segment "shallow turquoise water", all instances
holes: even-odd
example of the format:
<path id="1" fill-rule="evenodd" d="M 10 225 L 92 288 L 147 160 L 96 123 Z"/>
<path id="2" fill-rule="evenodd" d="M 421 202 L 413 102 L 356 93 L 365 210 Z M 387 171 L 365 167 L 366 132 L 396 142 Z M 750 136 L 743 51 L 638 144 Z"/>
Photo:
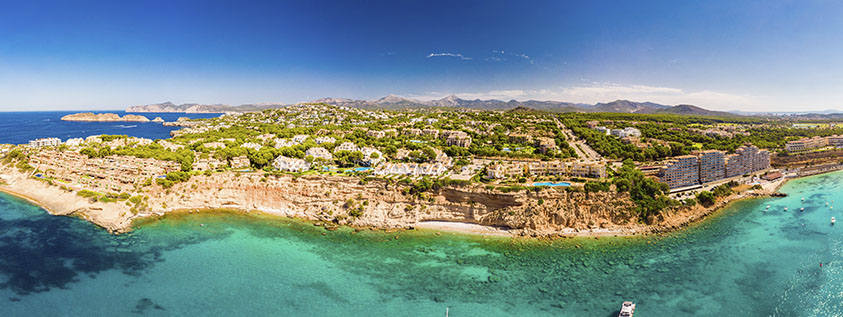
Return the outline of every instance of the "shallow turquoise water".
<path id="1" fill-rule="evenodd" d="M 663 237 L 633 238 L 571 239 L 549 242 L 414 232 L 389 233 L 343 229 L 332 232 L 301 222 L 226 214 L 180 215 L 142 226 L 130 234 L 113 236 L 79 219 L 46 215 L 41 209 L 11 196 L 0 197 L 0 315 L 195 315 L 322 316 L 341 315 L 394 316 L 443 316 L 448 306 L 451 316 L 613 316 L 623 300 L 635 300 L 639 316 L 707 315 L 712 316 L 841 316 L 843 309 L 843 228 L 829 225 L 830 216 L 843 217 L 824 203 L 843 202 L 843 172 L 790 181 L 783 189 L 790 197 L 743 201 L 691 229 Z"/>

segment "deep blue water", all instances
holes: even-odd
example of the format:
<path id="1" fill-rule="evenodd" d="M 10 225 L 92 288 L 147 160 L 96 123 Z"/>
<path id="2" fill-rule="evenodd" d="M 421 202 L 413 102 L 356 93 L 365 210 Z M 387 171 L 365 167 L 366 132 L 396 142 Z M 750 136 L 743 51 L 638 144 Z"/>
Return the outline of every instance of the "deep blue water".
<path id="1" fill-rule="evenodd" d="M 125 135 L 155 139 L 165 139 L 170 137 L 170 131 L 180 129 L 179 127 L 166 127 L 159 123 L 149 122 L 144 123 L 132 122 L 83 122 L 61 121 L 61 117 L 66 115 L 80 112 L 109 113 L 116 113 L 123 117 L 127 113 L 123 111 L 61 111 L 57 112 L 0 112 L 0 144 L 24 144 L 33 139 L 48 137 L 57 137 L 65 141 L 70 138 L 83 137 L 102 134 L 110 134 Z M 132 113 L 145 116 L 151 120 L 158 116 L 167 121 L 176 121 L 179 117 L 200 118 L 207 118 L 216 117 L 221 114 L 152 113 Z"/>

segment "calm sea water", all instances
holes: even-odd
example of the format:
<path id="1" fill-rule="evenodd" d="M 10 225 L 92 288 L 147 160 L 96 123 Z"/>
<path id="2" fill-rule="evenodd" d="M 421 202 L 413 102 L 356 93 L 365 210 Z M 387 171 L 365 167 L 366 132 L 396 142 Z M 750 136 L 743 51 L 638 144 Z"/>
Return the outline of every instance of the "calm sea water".
<path id="1" fill-rule="evenodd" d="M 148 122 L 144 123 L 132 122 L 82 122 L 60 121 L 61 117 L 69 114 L 89 111 L 72 111 L 70 112 L 0 112 L 0 144 L 24 144 L 33 139 L 45 137 L 57 137 L 65 141 L 70 138 L 85 137 L 92 135 L 109 134 L 127 135 L 155 139 L 165 139 L 170 137 L 169 132 L 180 127 L 166 127 L 159 123 Z M 151 120 L 158 116 L 167 121 L 176 121 L 179 117 L 200 118 L 216 117 L 220 114 L 151 113 L 133 113 L 145 116 Z M 126 113 L 122 111 L 90 111 L 97 113 L 116 113 L 123 117 Z"/>
<path id="2" fill-rule="evenodd" d="M 843 201 L 843 172 L 790 181 L 782 190 L 791 196 L 738 202 L 714 217 L 690 229 L 663 237 L 637 238 L 570 239 L 553 242 L 412 232 L 390 233 L 367 231 L 354 234 L 348 228 L 332 232 L 301 222 L 267 217 L 215 214 L 173 216 L 141 226 L 130 234 L 113 236 L 81 220 L 47 215 L 43 210 L 14 197 L 0 196 L 0 315 L 200 315 L 317 316 L 355 315 L 378 316 L 443 316 L 449 307 L 451 316 L 614 316 L 622 300 L 635 300 L 640 316 L 841 316 L 843 306 L 843 228 L 830 225 L 830 216 L 843 214 L 824 205 Z"/>

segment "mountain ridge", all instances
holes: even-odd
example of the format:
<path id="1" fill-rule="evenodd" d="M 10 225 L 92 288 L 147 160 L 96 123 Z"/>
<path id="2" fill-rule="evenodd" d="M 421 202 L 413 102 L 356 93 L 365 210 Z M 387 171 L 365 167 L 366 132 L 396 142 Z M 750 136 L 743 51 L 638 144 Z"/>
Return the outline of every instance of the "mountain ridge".
<path id="1" fill-rule="evenodd" d="M 514 99 L 507 101 L 495 99 L 462 99 L 455 95 L 449 95 L 439 99 L 423 101 L 391 94 L 380 98 L 368 100 L 328 97 L 301 103 L 323 103 L 338 106 L 344 106 L 370 110 L 381 109 L 392 110 L 430 108 L 461 108 L 487 110 L 509 110 L 519 108 L 528 108 L 536 110 L 559 112 L 598 112 L 664 114 L 695 115 L 728 116 L 739 116 L 739 114 L 710 110 L 690 105 L 669 106 L 651 102 L 638 102 L 622 99 L 604 103 L 589 104 L 544 100 L 531 100 L 519 101 Z M 288 104 L 274 103 L 247 104 L 236 106 L 221 104 L 210 104 L 206 105 L 193 103 L 177 105 L 171 102 L 164 102 L 156 104 L 131 106 L 127 108 L 125 112 L 173 112 L 196 113 L 216 113 L 257 111 L 288 106 Z"/>

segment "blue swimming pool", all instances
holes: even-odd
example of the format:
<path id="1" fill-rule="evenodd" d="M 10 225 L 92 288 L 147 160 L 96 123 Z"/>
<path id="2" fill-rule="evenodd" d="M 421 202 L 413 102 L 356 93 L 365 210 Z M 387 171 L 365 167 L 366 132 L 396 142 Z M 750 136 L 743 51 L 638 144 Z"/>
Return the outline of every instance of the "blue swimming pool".
<path id="1" fill-rule="evenodd" d="M 559 186 L 570 186 L 570 183 L 566 182 L 560 182 L 556 183 L 550 182 L 541 182 L 537 183 L 533 183 L 533 186 L 554 186 L 552 187 Z"/>

